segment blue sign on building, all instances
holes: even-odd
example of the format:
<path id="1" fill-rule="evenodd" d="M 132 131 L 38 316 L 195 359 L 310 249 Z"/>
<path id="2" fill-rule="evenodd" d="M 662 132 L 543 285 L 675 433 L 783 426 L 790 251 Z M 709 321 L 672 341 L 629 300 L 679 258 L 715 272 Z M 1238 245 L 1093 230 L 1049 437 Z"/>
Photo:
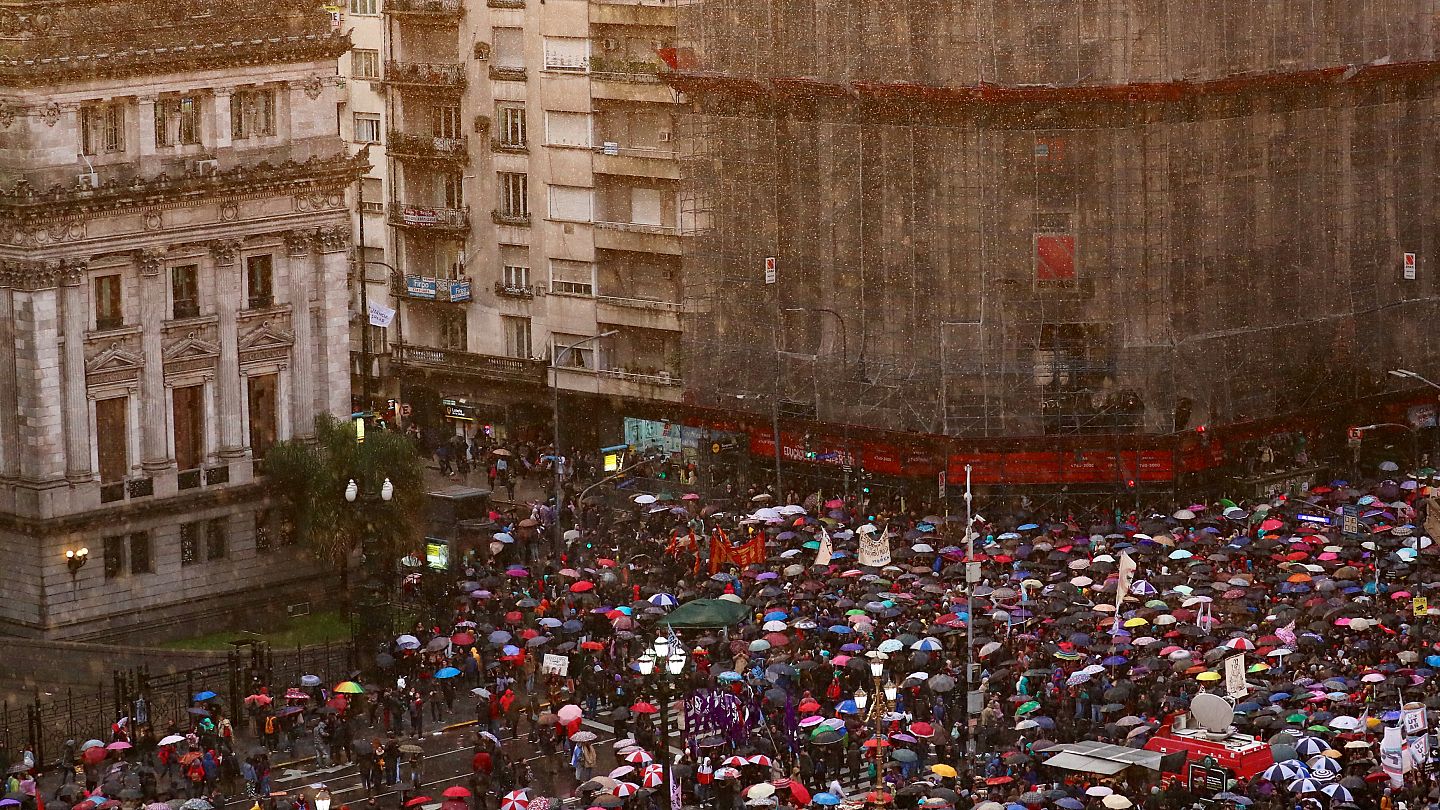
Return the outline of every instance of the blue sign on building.
<path id="1" fill-rule="evenodd" d="M 471 300 L 471 284 L 469 280 L 451 280 L 449 283 L 449 300 L 453 302 L 462 302 Z"/>
<path id="2" fill-rule="evenodd" d="M 417 276 L 406 276 L 406 290 L 408 296 L 417 298 L 432 299 L 437 298 L 437 283 L 435 279 Z"/>

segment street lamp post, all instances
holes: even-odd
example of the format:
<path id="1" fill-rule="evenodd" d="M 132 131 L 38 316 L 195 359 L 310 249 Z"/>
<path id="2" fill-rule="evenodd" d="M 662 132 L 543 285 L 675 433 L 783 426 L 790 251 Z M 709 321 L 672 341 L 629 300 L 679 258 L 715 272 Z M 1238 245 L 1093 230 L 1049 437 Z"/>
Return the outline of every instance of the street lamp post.
<path id="1" fill-rule="evenodd" d="M 970 702 L 973 689 L 974 601 L 974 591 L 978 581 L 978 576 L 972 577 L 973 568 L 976 564 L 974 547 L 975 533 L 973 525 L 973 498 L 971 486 L 972 464 L 966 464 L 964 468 L 965 472 L 965 485 L 964 498 L 966 510 L 966 572 L 967 594 L 966 637 L 965 709 L 966 745 L 973 770 L 977 753 Z"/>
<path id="2" fill-rule="evenodd" d="M 875 742 L 874 751 L 873 791 L 879 792 L 882 785 L 882 757 L 881 730 L 884 715 L 894 703 L 899 690 L 893 682 L 882 684 L 885 672 L 885 653 L 873 652 L 870 655 L 869 667 L 873 682 L 872 689 L 873 700 L 865 695 L 863 690 L 857 690 L 854 696 L 857 709 L 864 710 L 868 702 L 870 707 L 867 718 L 871 723 Z"/>
<path id="3" fill-rule="evenodd" d="M 667 806 L 672 776 L 671 767 L 669 720 L 669 711 L 671 699 L 670 681 L 682 673 L 687 663 L 687 657 L 683 648 L 672 649 L 669 639 L 663 636 L 656 639 L 651 649 L 639 658 L 637 663 L 641 674 L 648 679 L 654 673 L 657 660 L 665 664 L 657 679 L 660 692 L 660 745 L 657 754 L 661 759 L 662 787 L 666 792 L 666 797 L 661 806 Z"/>
<path id="4" fill-rule="evenodd" d="M 366 522 L 365 534 L 361 538 L 362 570 L 365 580 L 361 585 L 364 605 L 357 605 L 346 593 L 346 600 L 350 607 L 350 619 L 352 650 L 356 657 L 357 666 L 363 659 L 360 655 L 362 638 L 355 632 L 357 621 L 370 629 L 379 623 L 381 607 L 388 604 L 389 594 L 381 598 L 380 590 L 383 586 L 377 569 L 379 555 L 373 545 L 373 524 Z M 348 504 L 359 504 L 389 503 L 394 497 L 394 486 L 387 476 L 377 492 L 362 492 L 355 479 L 349 479 L 342 496 Z M 356 608 L 362 608 L 366 615 L 362 618 Z M 384 614 L 388 624 L 389 616 L 388 611 Z M 387 627 L 386 632 L 394 628 Z"/>
<path id="5" fill-rule="evenodd" d="M 553 543 L 554 553 L 563 555 L 564 547 L 560 517 L 563 506 L 562 476 L 560 467 L 561 449 L 559 370 L 566 355 L 578 347 L 617 334 L 619 330 L 610 330 L 562 347 L 555 355 L 552 365 L 552 410 L 553 444 L 552 466 L 554 495 Z"/>

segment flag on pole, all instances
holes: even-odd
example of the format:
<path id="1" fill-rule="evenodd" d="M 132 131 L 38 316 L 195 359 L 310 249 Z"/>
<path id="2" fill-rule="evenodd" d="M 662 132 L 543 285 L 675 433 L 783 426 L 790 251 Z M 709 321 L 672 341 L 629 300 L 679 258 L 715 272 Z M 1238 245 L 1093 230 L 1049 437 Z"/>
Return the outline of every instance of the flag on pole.
<path id="1" fill-rule="evenodd" d="M 814 564 L 818 566 L 827 566 L 831 561 L 833 553 L 832 541 L 826 530 L 822 527 L 818 533 L 819 541 L 819 546 Z"/>
<path id="2" fill-rule="evenodd" d="M 1127 550 L 1121 552 L 1118 562 L 1118 575 L 1115 606 L 1118 613 L 1126 596 L 1129 592 L 1132 586 L 1137 565 Z M 1116 627 L 1121 626 L 1117 620 Z"/>
<path id="3" fill-rule="evenodd" d="M 397 310 L 386 307 L 382 304 L 377 302 L 372 301 L 368 303 L 368 320 L 370 325 L 387 328 L 392 324 Z"/>

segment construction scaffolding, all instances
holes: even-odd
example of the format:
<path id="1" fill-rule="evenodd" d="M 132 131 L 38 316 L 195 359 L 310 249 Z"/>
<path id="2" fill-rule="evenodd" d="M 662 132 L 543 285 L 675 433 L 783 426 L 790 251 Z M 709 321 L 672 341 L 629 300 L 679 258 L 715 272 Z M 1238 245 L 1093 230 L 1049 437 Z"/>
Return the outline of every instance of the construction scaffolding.
<path id="1" fill-rule="evenodd" d="M 1198 424 L 1234 424 L 1349 403 L 1385 388 L 1387 367 L 1439 368 L 1427 329 L 1440 314 L 1434 221 L 1437 75 L 1434 0 L 922 0 L 898 4 L 881 0 L 703 0 L 680 6 L 680 37 L 688 51 L 674 79 L 693 104 L 684 139 L 686 378 L 698 404 L 735 407 L 737 393 L 759 406 L 769 396 L 820 421 L 965 437 L 1132 433 L 1170 434 Z M 1419 257 L 1413 278 L 1403 267 L 1407 252 Z M 766 281 L 766 257 L 775 257 L 776 283 Z"/>

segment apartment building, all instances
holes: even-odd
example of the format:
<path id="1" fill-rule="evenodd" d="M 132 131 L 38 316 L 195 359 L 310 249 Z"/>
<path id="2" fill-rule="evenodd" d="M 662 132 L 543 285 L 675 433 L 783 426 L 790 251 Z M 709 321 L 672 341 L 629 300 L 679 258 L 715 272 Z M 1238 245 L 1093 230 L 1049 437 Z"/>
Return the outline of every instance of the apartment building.
<path id="1" fill-rule="evenodd" d="M 46 638 L 134 637 L 214 622 L 242 603 L 258 613 L 269 600 L 303 602 L 322 574 L 287 538 L 262 486 L 264 453 L 279 440 L 307 435 L 318 412 L 345 413 L 350 404 L 346 282 L 350 237 L 346 199 L 363 162 L 346 154 L 336 126 L 337 59 L 350 45 L 323 10 L 268 0 L 233 8 L 176 0 L 160 12 L 137 15 L 129 2 L 20 3 L 9 19 L 23 28 L 0 53 L 0 394 L 0 564 L 8 573 L 0 601 L 0 632 Z"/>
<path id="2" fill-rule="evenodd" d="M 383 383 L 376 396 L 404 399 L 416 420 L 436 428 L 503 431 L 548 420 L 550 384 L 569 394 L 653 401 L 679 400 L 680 244 L 678 221 L 677 98 L 661 77 L 675 25 L 673 2 L 620 3 L 597 0 L 489 0 L 484 4 L 447 0 L 353 0 L 347 20 L 357 48 L 348 61 L 352 127 L 379 109 L 385 160 L 370 183 L 384 187 L 384 263 L 371 265 L 367 296 L 399 311 L 395 323 L 372 341 Z M 371 64 L 374 51 L 383 52 L 379 80 L 359 80 L 354 66 Z M 365 220 L 372 260 L 381 247 L 370 235 L 376 215 Z M 370 106 L 372 87 L 383 91 L 383 107 Z M 369 12 L 382 14 L 378 34 Z"/>

